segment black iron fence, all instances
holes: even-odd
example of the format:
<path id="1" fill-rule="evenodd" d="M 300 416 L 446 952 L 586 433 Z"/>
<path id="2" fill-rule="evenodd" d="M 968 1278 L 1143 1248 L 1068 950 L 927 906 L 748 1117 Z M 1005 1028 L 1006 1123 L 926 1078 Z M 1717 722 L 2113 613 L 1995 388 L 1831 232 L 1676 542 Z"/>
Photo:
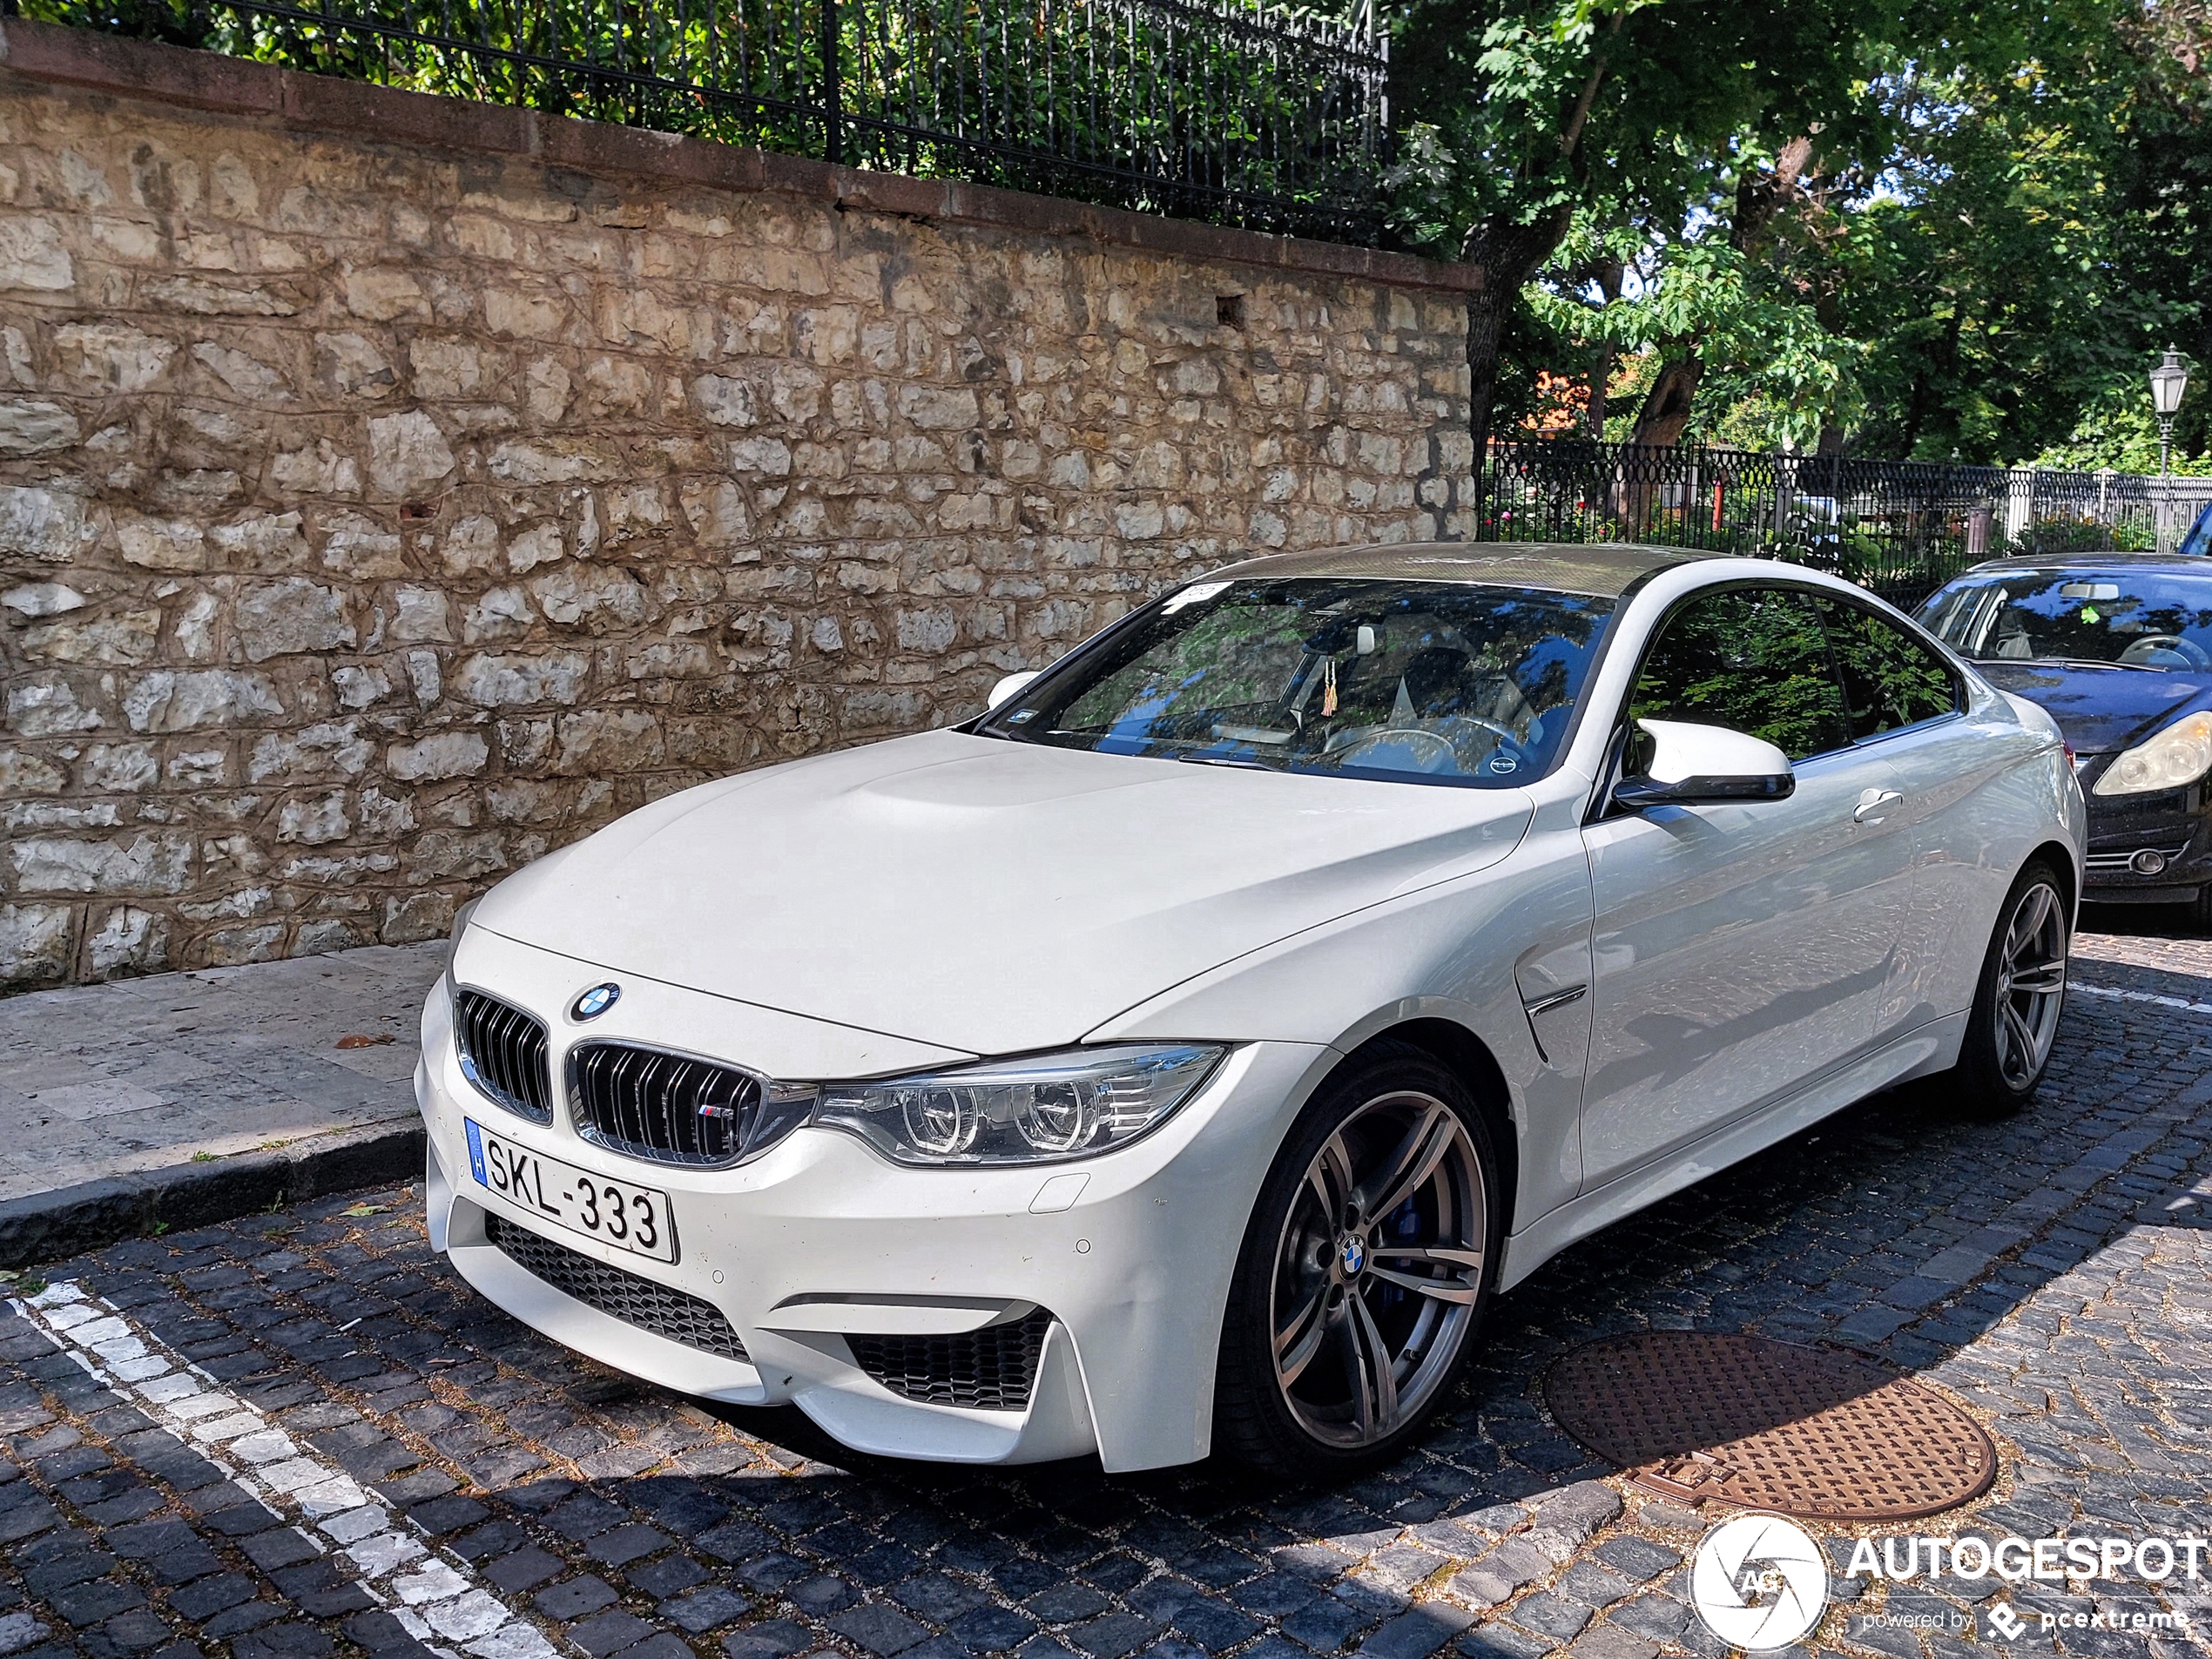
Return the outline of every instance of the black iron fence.
<path id="1" fill-rule="evenodd" d="M 2117 473 L 2070 473 L 1689 448 L 1661 448 L 1551 439 L 1493 442 L 1482 477 L 1482 539 L 1656 543 L 1787 559 L 1833 571 L 1908 608 L 1973 563 L 2009 553 L 2173 547 L 2212 496 L 2212 478 L 2158 478 Z"/>
<path id="2" fill-rule="evenodd" d="M 1256 0 L 0 0 L 0 13 L 171 40 L 307 71 L 673 132 L 912 175 L 967 179 L 1246 227 L 1372 244 L 1382 233 L 1380 175 L 1386 138 L 1387 43 L 1367 11 L 1348 23 Z"/>

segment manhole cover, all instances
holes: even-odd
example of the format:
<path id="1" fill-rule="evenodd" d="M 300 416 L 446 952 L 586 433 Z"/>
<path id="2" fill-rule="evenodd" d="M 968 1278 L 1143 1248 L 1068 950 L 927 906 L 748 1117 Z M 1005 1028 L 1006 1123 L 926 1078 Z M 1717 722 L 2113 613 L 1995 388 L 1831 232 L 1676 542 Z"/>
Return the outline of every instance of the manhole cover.
<path id="1" fill-rule="evenodd" d="M 1848 1355 L 1740 1334 L 1656 1332 L 1592 1342 L 1565 1355 L 1549 1370 L 1544 1387 L 1555 1421 L 1586 1447 L 1619 1465 L 1645 1487 L 1691 1502 L 1711 1499 L 1800 1516 L 1867 1521 L 1926 1515 L 1969 1501 L 1988 1489 L 1996 1474 L 1995 1447 L 1970 1416 L 1932 1391 Z"/>

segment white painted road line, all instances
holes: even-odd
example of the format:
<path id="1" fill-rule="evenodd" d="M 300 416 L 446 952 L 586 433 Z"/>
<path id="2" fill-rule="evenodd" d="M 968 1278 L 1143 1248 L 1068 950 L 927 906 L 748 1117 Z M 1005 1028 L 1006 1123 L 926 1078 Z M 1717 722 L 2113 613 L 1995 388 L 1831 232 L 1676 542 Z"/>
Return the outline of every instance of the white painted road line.
<path id="1" fill-rule="evenodd" d="M 2212 1002 L 2194 1001 L 2182 998 L 2146 992 L 2087 984 L 2070 981 L 2067 988 L 2068 992 L 2098 998 L 2137 1002 L 2180 1011 L 2212 1014 Z"/>
<path id="2" fill-rule="evenodd" d="M 74 1282 L 61 1282 L 12 1304 L 89 1373 L 141 1408 L 279 1516 L 305 1523 L 296 1528 L 321 1554 L 336 1546 L 366 1592 L 433 1651 L 453 1657 L 441 1639 L 480 1659 L 561 1659 L 561 1651 L 541 1630 L 482 1583 L 469 1563 L 425 1545 L 418 1527 L 395 1514 L 333 1460 L 293 1440 L 253 1406 L 169 1348 L 125 1313 L 87 1294 Z"/>

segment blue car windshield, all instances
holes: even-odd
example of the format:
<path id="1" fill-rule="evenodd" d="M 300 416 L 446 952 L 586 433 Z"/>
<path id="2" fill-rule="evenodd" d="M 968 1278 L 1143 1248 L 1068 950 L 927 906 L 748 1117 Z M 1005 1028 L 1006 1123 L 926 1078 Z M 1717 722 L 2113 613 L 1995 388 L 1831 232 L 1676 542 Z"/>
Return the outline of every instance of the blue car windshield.
<path id="1" fill-rule="evenodd" d="M 1542 775 L 1553 764 L 1615 601 L 1588 595 L 1451 583 L 1326 577 L 1275 578 L 1200 583 L 1165 597 L 995 710 L 977 728 L 987 735 L 1072 748 L 1258 768 L 1466 786 L 1511 787 Z"/>
<path id="2" fill-rule="evenodd" d="M 2141 669 L 2198 671 L 2212 668 L 2212 570 L 2203 574 L 2092 569 L 2080 571 L 2002 570 L 1979 573 L 1946 587 L 1924 605 L 1919 618 L 1933 633 L 1966 657 L 1984 660 L 2051 660 L 2115 664 Z"/>

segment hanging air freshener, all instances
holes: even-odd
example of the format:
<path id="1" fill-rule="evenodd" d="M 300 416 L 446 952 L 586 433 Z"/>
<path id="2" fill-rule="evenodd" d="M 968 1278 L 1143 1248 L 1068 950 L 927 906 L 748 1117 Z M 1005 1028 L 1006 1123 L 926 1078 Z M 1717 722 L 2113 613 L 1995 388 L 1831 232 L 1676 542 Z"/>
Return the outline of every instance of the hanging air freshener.
<path id="1" fill-rule="evenodd" d="M 1338 711 L 1338 691 L 1335 663 L 1332 658 L 1325 658 L 1324 673 L 1324 691 L 1321 711 L 1324 718 L 1333 717 Z"/>

